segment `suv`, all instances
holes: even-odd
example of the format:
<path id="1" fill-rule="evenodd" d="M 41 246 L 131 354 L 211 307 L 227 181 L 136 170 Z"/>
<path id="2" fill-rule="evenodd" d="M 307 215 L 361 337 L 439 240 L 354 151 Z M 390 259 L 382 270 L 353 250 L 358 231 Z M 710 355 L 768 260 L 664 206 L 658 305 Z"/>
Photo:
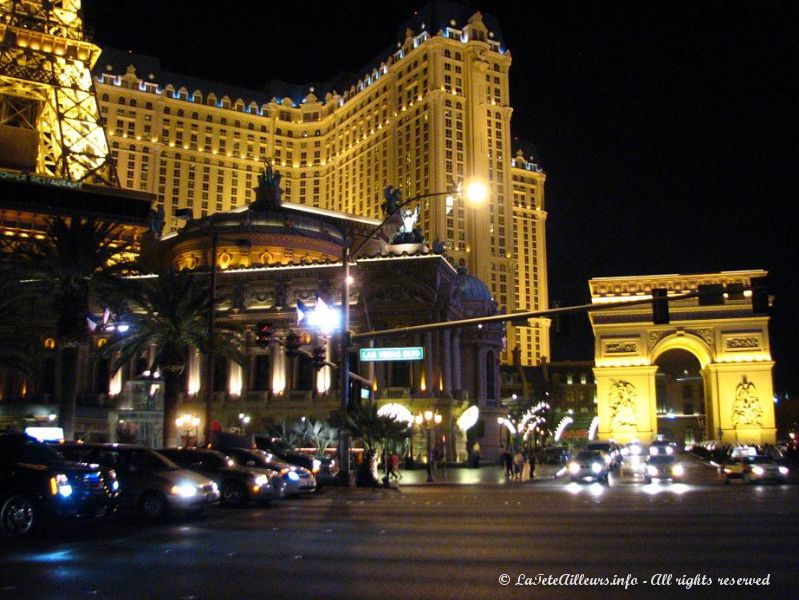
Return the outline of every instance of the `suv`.
<path id="1" fill-rule="evenodd" d="M 232 506 L 243 506 L 250 500 L 265 503 L 284 496 L 284 488 L 280 474 L 272 470 L 238 466 L 234 460 L 221 452 L 215 450 L 192 448 L 170 448 L 158 451 L 182 467 L 198 473 L 215 481 L 221 490 L 221 503 Z"/>
<path id="2" fill-rule="evenodd" d="M 152 521 L 164 518 L 169 512 L 182 511 L 198 514 L 208 505 L 218 502 L 220 496 L 218 488 L 213 481 L 181 468 L 160 454 L 146 447 L 131 444 L 79 443 L 64 443 L 57 446 L 59 452 L 72 460 L 98 464 L 115 470 L 119 478 L 120 492 L 120 506 L 139 511 L 147 519 Z"/>
<path id="3" fill-rule="evenodd" d="M 44 443 L 24 434 L 0 434 L 0 530 L 8 536 L 24 536 L 32 532 L 41 520 L 47 519 L 56 522 L 75 517 L 99 517 L 113 514 L 117 509 L 118 485 L 114 472 L 91 466 L 67 462 L 55 451 Z"/>

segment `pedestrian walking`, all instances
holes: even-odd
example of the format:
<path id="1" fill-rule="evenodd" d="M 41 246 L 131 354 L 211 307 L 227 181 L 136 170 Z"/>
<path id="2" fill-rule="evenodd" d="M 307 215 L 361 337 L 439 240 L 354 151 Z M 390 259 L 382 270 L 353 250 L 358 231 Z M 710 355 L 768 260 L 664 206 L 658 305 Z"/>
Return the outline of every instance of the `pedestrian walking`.
<path id="1" fill-rule="evenodd" d="M 390 459 L 390 476 L 394 478 L 395 481 L 399 481 L 402 476 L 400 470 L 400 456 L 396 452 L 391 454 Z"/>
<path id="2" fill-rule="evenodd" d="M 502 455 L 502 459 L 504 464 L 505 470 L 505 477 L 512 477 L 513 461 L 513 457 L 510 452 L 510 450 L 506 447 Z"/>
<path id="3" fill-rule="evenodd" d="M 513 459 L 513 469 L 514 479 L 520 481 L 522 476 L 522 471 L 525 461 L 524 456 L 521 449 L 517 449 Z"/>

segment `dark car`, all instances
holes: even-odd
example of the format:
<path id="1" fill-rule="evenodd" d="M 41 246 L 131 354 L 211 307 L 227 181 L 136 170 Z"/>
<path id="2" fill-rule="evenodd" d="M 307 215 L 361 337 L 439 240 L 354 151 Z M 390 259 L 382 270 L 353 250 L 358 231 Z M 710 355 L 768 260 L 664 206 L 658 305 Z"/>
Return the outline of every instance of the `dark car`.
<path id="1" fill-rule="evenodd" d="M 650 483 L 654 480 L 669 481 L 681 481 L 684 475 L 684 467 L 677 460 L 675 456 L 664 454 L 652 455 L 647 459 L 645 469 L 645 479 L 646 483 Z"/>
<path id="2" fill-rule="evenodd" d="M 131 444 L 79 443 L 64 443 L 57 446 L 60 453 L 71 460 L 113 468 L 117 474 L 120 491 L 120 506 L 137 511 L 150 520 L 162 520 L 168 513 L 183 511 L 198 514 L 208 505 L 219 501 L 220 495 L 216 484 L 209 479 L 183 469 L 160 454 L 146 447 Z"/>
<path id="3" fill-rule="evenodd" d="M 286 463 L 303 467 L 311 471 L 316 478 L 318 486 L 337 484 L 338 469 L 335 460 L 329 457 L 320 455 L 311 455 L 297 451 L 280 437 L 270 437 L 256 436 L 255 440 L 257 448 L 271 453 Z"/>
<path id="4" fill-rule="evenodd" d="M 118 496 L 118 483 L 113 471 L 66 461 L 60 454 L 46 444 L 24 434 L 0 434 L 0 528 L 4 534 L 11 536 L 24 536 L 32 532 L 42 521 L 61 522 L 76 517 L 99 517 L 112 514 L 116 511 Z"/>
<path id="5" fill-rule="evenodd" d="M 596 441 L 588 443 L 587 447 L 588 450 L 599 452 L 603 457 L 610 470 L 614 470 L 620 467 L 623 459 L 620 447 L 616 443 L 608 441 Z"/>
<path id="6" fill-rule="evenodd" d="M 272 455 L 262 450 L 254 449 L 232 448 L 227 450 L 226 454 L 232 458 L 241 466 L 272 470 L 278 472 L 282 478 L 287 496 L 314 492 L 317 486 L 315 477 L 309 470 L 303 467 L 282 462 Z"/>
<path id="7" fill-rule="evenodd" d="M 607 482 L 610 467 L 606 459 L 599 451 L 589 450 L 579 451 L 575 457 L 573 457 L 568 466 L 568 471 L 572 481 L 581 481 L 589 479 L 601 482 Z"/>
<path id="8" fill-rule="evenodd" d="M 271 470 L 239 466 L 232 458 L 216 450 L 193 448 L 170 448 L 158 451 L 182 467 L 198 473 L 215 481 L 220 489 L 222 503 L 231 506 L 243 506 L 250 501 L 265 503 L 283 496 L 283 485 L 279 474 Z"/>

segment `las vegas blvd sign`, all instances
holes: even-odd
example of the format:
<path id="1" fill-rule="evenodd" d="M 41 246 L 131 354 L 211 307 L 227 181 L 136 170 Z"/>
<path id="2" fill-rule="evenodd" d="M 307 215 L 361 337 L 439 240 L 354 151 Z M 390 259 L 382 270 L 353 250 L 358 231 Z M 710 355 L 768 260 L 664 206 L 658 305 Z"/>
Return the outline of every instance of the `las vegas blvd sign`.
<path id="1" fill-rule="evenodd" d="M 360 360 L 366 362 L 393 361 L 415 361 L 423 359 L 423 347 L 396 347 L 394 348 L 361 348 L 359 352 Z"/>

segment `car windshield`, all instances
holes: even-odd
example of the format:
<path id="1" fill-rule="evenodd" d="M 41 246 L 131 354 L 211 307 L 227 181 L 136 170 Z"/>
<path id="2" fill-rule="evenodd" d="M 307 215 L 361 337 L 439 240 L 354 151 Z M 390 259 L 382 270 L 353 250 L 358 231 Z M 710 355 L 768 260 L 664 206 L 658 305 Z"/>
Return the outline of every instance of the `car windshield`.
<path id="1" fill-rule="evenodd" d="M 52 448 L 40 442 L 33 440 L 25 440 L 15 457 L 18 462 L 25 462 L 49 464 L 63 460 L 60 454 Z"/>
<path id="2" fill-rule="evenodd" d="M 577 459 L 582 461 L 587 460 L 601 460 L 601 458 L 597 452 L 591 451 L 582 451 L 577 454 Z"/>
<path id="3" fill-rule="evenodd" d="M 130 464 L 137 467 L 142 470 L 158 472 L 176 470 L 180 468 L 179 466 L 164 456 L 154 451 L 147 449 L 139 449 L 131 452 Z"/>
<path id="4" fill-rule="evenodd" d="M 665 455 L 656 455 L 658 456 L 653 456 L 648 460 L 649 464 L 658 465 L 670 464 L 675 462 L 675 458 L 673 456 Z"/>
<path id="5" fill-rule="evenodd" d="M 272 445 L 275 449 L 280 450 L 284 452 L 293 452 L 293 448 L 283 440 L 279 439 L 272 440 Z"/>
<path id="6" fill-rule="evenodd" d="M 747 463 L 758 464 L 768 464 L 774 462 L 770 457 L 758 455 L 759 456 L 753 456 L 745 459 Z"/>
<path id="7" fill-rule="evenodd" d="M 610 451 L 611 447 L 609 443 L 593 443 L 588 445 L 588 448 L 592 450 L 603 451 L 607 452 Z"/>

